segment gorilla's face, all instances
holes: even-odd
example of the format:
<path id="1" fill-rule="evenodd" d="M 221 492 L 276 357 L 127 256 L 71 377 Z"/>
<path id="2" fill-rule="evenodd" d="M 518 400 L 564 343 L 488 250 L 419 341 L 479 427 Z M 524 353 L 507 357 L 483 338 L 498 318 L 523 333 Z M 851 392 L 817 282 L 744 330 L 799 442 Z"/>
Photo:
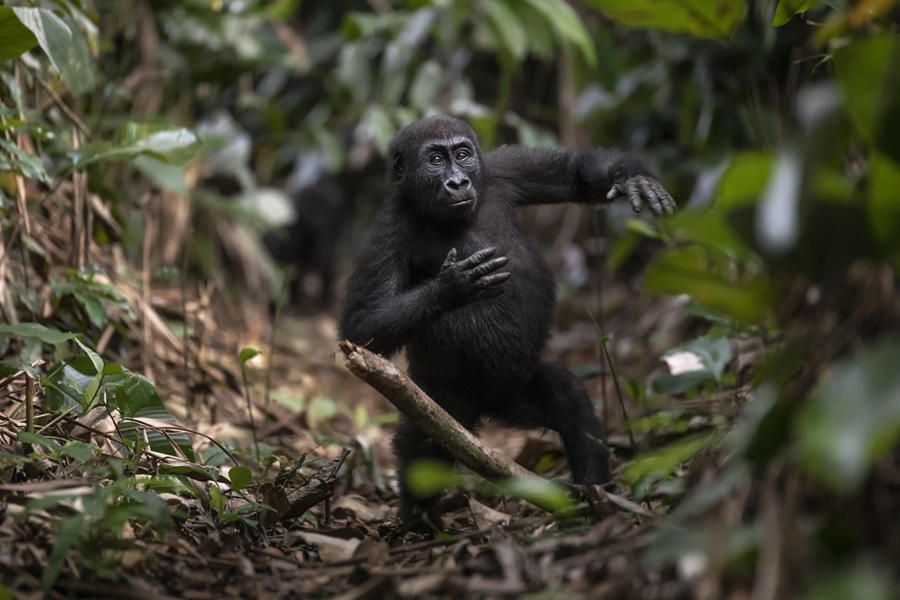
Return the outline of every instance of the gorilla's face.
<path id="1" fill-rule="evenodd" d="M 416 211 L 440 222 L 463 219 L 472 214 L 478 204 L 482 178 L 482 164 L 480 152 L 476 139 L 470 128 L 459 120 L 442 117 L 438 117 L 418 122 L 401 132 L 392 143 L 393 157 L 393 178 L 400 188 L 401 195 Z"/>
<path id="2" fill-rule="evenodd" d="M 417 169 L 421 172 L 421 178 L 430 182 L 429 187 L 432 191 L 431 210 L 438 214 L 450 216 L 465 216 L 474 209 L 478 200 L 476 185 L 480 172 L 478 156 L 471 140 L 465 137 L 454 137 L 449 139 L 430 140 L 423 144 L 419 152 Z"/>

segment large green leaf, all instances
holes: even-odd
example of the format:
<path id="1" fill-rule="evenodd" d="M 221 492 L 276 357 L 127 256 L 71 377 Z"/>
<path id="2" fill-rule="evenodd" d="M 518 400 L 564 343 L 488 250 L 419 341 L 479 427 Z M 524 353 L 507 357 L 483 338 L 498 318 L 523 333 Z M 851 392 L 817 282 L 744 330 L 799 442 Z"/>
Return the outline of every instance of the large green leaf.
<path id="1" fill-rule="evenodd" d="M 0 7 L 0 62 L 16 58 L 38 44 L 37 38 L 16 16 L 11 7 Z"/>
<path id="2" fill-rule="evenodd" d="M 112 142 L 98 142 L 85 145 L 82 149 L 68 153 L 73 169 L 80 170 L 95 162 L 108 162 L 125 160 L 144 154 L 151 156 L 170 164 L 183 165 L 193 158 L 201 146 L 199 139 L 193 132 L 187 129 L 165 125 L 126 123 L 118 129 Z"/>
<path id="3" fill-rule="evenodd" d="M 591 38 L 577 14 L 572 7 L 563 0 L 524 0 L 547 20 L 560 39 L 567 43 L 574 45 L 580 52 L 587 65 L 595 66 L 597 62 L 596 52 Z"/>
<path id="4" fill-rule="evenodd" d="M 95 80 L 86 41 L 81 31 L 72 29 L 61 19 L 49 10 L 37 8 L 26 8 L 18 7 L 12 9 L 20 22 L 31 31 L 57 71 L 75 93 L 86 93 L 94 87 Z"/>
<path id="5" fill-rule="evenodd" d="M 507 52 L 517 61 L 521 61 L 527 52 L 528 42 L 524 27 L 513 9 L 503 0 L 485 0 L 483 6 L 485 15 L 501 43 L 502 48 Z"/>
<path id="6" fill-rule="evenodd" d="M 780 0 L 778 4 L 773 22 L 774 27 L 781 26 L 787 23 L 795 15 L 810 9 L 821 3 L 821 0 Z"/>
<path id="7" fill-rule="evenodd" d="M 855 125 L 866 140 L 878 147 L 882 152 L 896 162 L 900 163 L 900 114 L 900 38 L 891 32 L 870 38 L 856 40 L 833 53 L 838 82 L 842 85 L 848 111 Z"/>
<path id="8" fill-rule="evenodd" d="M 764 191 L 770 175 L 774 158 L 770 154 L 753 152 L 747 152 L 734 157 L 720 180 L 716 190 L 715 205 L 722 209 L 729 210 L 751 206 L 755 205 Z"/>
<path id="9" fill-rule="evenodd" d="M 743 0 L 588 0 L 591 4 L 608 13 L 615 19 L 625 25 L 638 28 L 658 29 L 708 38 L 728 38 L 743 18 L 745 7 Z"/>
<path id="10" fill-rule="evenodd" d="M 708 256 L 702 247 L 695 245 L 686 248 L 669 251 L 661 255 L 648 266 L 644 279 L 644 290 L 648 293 L 662 292 L 674 295 L 688 294 L 701 304 L 715 309 L 736 319 L 749 323 L 759 323 L 772 308 L 777 290 L 771 283 L 760 277 L 746 282 L 734 281 L 725 270 Z"/>
<path id="11" fill-rule="evenodd" d="M 0 138 L 0 147 L 3 151 L 0 154 L 0 172 L 13 172 L 21 175 L 26 178 L 44 182 L 50 182 L 49 176 L 45 170 L 40 158 L 27 153 L 20 148 L 11 140 Z"/>
<path id="12" fill-rule="evenodd" d="M 872 230 L 882 250 L 890 251 L 897 250 L 900 243 L 900 198 L 897 193 L 900 188 L 900 165 L 879 154 L 873 154 L 869 160 L 870 169 L 868 215 Z"/>
<path id="13" fill-rule="evenodd" d="M 21 323 L 14 325 L 4 324 L 0 325 L 0 333 L 5 334 L 12 334 L 27 338 L 37 338 L 46 343 L 52 344 L 56 344 L 77 338 L 77 334 L 52 330 L 41 324 L 35 323 Z"/>
<path id="14" fill-rule="evenodd" d="M 891 340 L 865 350 L 839 364 L 819 382 L 810 399 L 803 407 L 797 422 L 798 441 L 803 462 L 809 471 L 839 490 L 852 491 L 862 484 L 874 463 L 900 441 L 900 370 L 896 369 L 900 361 L 900 340 Z"/>
<path id="15" fill-rule="evenodd" d="M 160 398 L 152 381 L 143 375 L 123 369 L 121 377 L 105 377 L 106 381 L 116 381 L 116 403 L 123 416 L 137 419 L 146 418 L 172 423 L 176 422 Z M 194 460 L 193 449 L 187 434 L 168 430 L 165 435 L 156 429 L 144 427 L 137 422 L 127 421 L 119 425 L 119 431 L 127 438 L 134 439 L 134 435 L 125 432 L 138 430 L 138 438 L 142 440 L 145 432 L 152 451 L 173 455 L 177 454 L 169 441 L 174 442 L 189 460 Z"/>

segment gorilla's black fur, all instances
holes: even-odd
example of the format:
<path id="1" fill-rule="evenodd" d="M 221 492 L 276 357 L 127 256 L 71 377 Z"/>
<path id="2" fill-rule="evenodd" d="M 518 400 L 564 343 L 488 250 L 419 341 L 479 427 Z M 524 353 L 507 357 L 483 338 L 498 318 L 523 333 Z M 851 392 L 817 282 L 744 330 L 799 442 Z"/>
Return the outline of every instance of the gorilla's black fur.
<path id="1" fill-rule="evenodd" d="M 394 138 L 388 150 L 395 195 L 377 216 L 359 248 L 354 271 L 349 279 L 339 335 L 386 356 L 406 347 L 411 378 L 466 428 L 474 430 L 484 417 L 512 427 L 549 428 L 562 436 L 575 483 L 603 483 L 609 480 L 608 456 L 602 427 L 581 382 L 559 364 L 540 360 L 552 326 L 556 287 L 552 274 L 517 226 L 516 207 L 529 204 L 603 201 L 625 192 L 639 211 L 641 195 L 656 213 L 674 211 L 674 202 L 637 159 L 613 149 L 590 149 L 581 153 L 507 146 L 482 155 L 473 130 L 459 119 L 434 116 L 409 125 Z M 400 464 L 403 520 L 414 527 L 424 516 L 440 528 L 439 497 L 414 498 L 402 477 L 412 460 L 427 457 L 450 462 L 451 456 L 410 421 L 403 420 L 392 442 Z"/>
<path id="2" fill-rule="evenodd" d="M 288 225 L 278 230 L 267 231 L 262 238 L 264 246 L 275 260 L 293 267 L 289 283 L 289 293 L 295 304 L 301 304 L 304 297 L 301 283 L 304 276 L 310 272 L 315 273 L 322 279 L 316 307 L 319 311 L 327 309 L 332 299 L 334 274 L 338 245 L 347 214 L 347 203 L 345 194 L 333 179 L 325 177 L 310 186 L 292 192 L 292 201 L 296 218 Z"/>

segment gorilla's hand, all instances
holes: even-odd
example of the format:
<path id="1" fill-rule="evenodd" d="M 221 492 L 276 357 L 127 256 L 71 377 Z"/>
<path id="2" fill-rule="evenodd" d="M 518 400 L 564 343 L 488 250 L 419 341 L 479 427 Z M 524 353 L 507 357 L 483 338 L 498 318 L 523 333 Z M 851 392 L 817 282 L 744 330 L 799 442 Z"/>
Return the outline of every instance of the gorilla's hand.
<path id="1" fill-rule="evenodd" d="M 648 204 L 653 214 L 658 217 L 664 214 L 674 214 L 676 207 L 675 202 L 669 194 L 655 178 L 642 175 L 636 175 L 619 182 L 614 183 L 607 196 L 607 200 L 612 200 L 621 195 L 626 195 L 635 212 L 641 212 L 643 201 Z"/>
<path id="2" fill-rule="evenodd" d="M 509 272 L 494 273 L 508 263 L 508 257 L 500 257 L 489 260 L 496 252 L 496 248 L 490 247 L 476 252 L 464 260 L 456 261 L 457 252 L 455 248 L 451 249 L 442 265 L 436 281 L 451 306 L 459 306 L 479 300 L 498 296 L 503 293 L 502 284 L 511 277 Z"/>

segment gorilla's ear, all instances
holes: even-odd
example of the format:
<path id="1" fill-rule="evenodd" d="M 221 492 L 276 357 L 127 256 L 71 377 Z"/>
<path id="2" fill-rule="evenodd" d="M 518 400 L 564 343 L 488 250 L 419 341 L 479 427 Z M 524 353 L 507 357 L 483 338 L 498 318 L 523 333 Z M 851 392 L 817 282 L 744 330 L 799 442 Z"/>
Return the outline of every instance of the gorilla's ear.
<path id="1" fill-rule="evenodd" d="M 394 155 L 393 162 L 393 168 L 397 179 L 401 179 L 403 176 L 404 167 L 402 154 L 398 152 Z"/>

